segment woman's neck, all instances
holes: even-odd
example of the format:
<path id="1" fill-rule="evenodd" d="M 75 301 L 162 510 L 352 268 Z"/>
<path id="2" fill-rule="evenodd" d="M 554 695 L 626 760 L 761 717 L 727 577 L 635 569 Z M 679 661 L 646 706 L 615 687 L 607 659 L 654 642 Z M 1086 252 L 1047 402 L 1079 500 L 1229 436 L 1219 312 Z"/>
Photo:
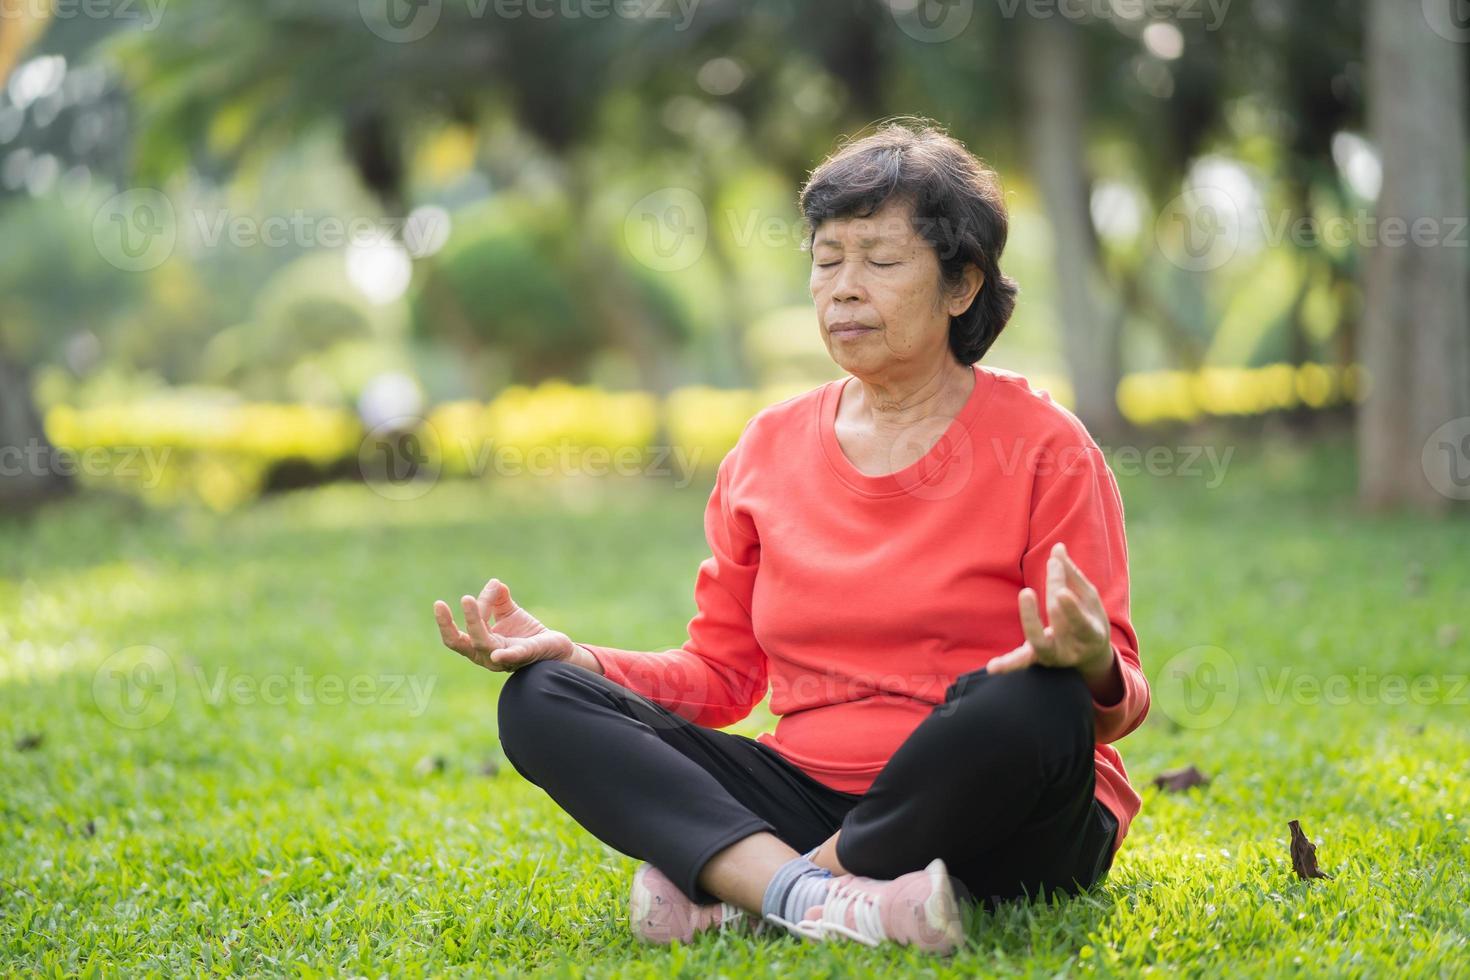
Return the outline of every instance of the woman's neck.
<path id="1" fill-rule="evenodd" d="M 870 378 L 858 377 L 859 385 L 849 386 L 853 415 L 870 420 L 875 431 L 907 429 L 917 422 L 936 417 L 951 418 L 957 416 L 968 399 L 975 383 L 975 372 L 972 366 L 959 364 L 951 358 L 931 368 L 899 377 L 886 376 Z"/>

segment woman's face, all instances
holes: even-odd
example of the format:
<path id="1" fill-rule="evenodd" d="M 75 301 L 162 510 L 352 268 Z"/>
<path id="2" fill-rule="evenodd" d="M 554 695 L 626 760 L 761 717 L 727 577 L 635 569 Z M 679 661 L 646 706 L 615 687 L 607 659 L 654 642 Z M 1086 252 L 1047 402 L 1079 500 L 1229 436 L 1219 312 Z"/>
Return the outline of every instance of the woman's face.
<path id="1" fill-rule="evenodd" d="M 813 237 L 810 286 L 823 338 L 832 359 L 846 371 L 858 377 L 880 377 L 910 363 L 920 367 L 948 355 L 949 317 L 965 312 L 980 286 L 981 272 L 972 265 L 961 289 L 950 293 L 943 288 L 939 260 L 934 250 L 912 228 L 908 203 L 891 201 L 868 218 L 831 219 L 819 225 Z"/>

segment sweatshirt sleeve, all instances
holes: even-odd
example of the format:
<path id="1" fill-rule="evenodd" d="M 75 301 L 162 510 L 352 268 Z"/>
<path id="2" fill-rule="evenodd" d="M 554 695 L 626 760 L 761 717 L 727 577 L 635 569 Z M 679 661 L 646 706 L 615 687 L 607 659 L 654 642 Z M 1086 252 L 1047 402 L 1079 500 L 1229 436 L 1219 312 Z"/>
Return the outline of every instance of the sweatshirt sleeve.
<path id="1" fill-rule="evenodd" d="M 767 658 L 753 635 L 751 609 L 752 597 L 760 556 L 760 544 L 752 521 L 731 507 L 730 481 L 738 446 L 722 459 L 703 519 L 710 554 L 699 564 L 694 590 L 697 612 L 688 625 L 688 640 L 679 648 L 658 652 L 634 651 L 581 643 L 598 661 L 607 677 L 700 725 L 718 728 L 740 721 L 765 695 L 768 683 Z"/>
<path id="2" fill-rule="evenodd" d="M 1094 697 L 1095 741 L 1099 744 L 1114 742 L 1140 726 L 1150 707 L 1150 688 L 1141 667 L 1136 633 L 1131 623 L 1127 549 L 1122 502 L 1117 483 L 1099 447 L 1079 428 L 1051 446 L 1051 451 L 1039 455 L 1032 499 L 1031 531 L 1022 564 L 1024 583 L 1035 590 L 1045 606 L 1047 562 L 1055 542 L 1061 541 L 1084 576 L 1098 589 L 1109 618 L 1115 677 L 1121 677 L 1123 696 L 1114 704 L 1101 704 Z"/>

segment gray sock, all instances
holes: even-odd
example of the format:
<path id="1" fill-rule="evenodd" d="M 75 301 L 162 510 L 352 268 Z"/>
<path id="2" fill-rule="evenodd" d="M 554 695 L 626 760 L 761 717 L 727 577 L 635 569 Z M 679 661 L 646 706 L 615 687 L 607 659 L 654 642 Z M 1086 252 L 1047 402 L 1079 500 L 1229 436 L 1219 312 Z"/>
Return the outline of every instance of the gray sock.
<path id="1" fill-rule="evenodd" d="M 806 856 L 793 858 L 777 870 L 764 894 L 762 905 L 762 915 L 774 915 L 792 922 L 799 922 L 809 908 L 826 903 L 828 884 L 832 876 L 830 872 L 812 863 Z"/>

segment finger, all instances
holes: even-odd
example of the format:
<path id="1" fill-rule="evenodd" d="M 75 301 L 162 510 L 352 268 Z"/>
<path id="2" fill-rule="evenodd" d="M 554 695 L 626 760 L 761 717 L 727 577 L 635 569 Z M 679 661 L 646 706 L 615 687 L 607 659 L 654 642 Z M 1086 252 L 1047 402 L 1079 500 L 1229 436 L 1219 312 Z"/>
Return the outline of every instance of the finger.
<path id="1" fill-rule="evenodd" d="M 1028 643 L 1034 651 L 1047 646 L 1047 635 L 1041 619 L 1036 592 L 1029 587 L 1022 590 L 1019 597 L 1019 609 L 1023 632 Z"/>
<path id="2" fill-rule="evenodd" d="M 477 650 L 488 653 L 503 645 L 503 641 L 490 633 L 481 614 L 478 602 L 474 597 L 464 595 L 460 601 L 465 614 L 467 630 Z"/>
<path id="3" fill-rule="evenodd" d="M 486 584 L 479 596 L 479 604 L 487 624 L 493 625 L 514 614 L 519 608 L 511 596 L 509 587 L 497 578 L 491 578 Z"/>
<path id="4" fill-rule="evenodd" d="M 1060 543 L 1054 547 L 1047 564 L 1046 595 L 1046 604 L 1049 616 L 1055 616 L 1057 609 L 1057 594 L 1066 587 L 1065 571 L 1061 556 L 1064 551 Z"/>
<path id="5" fill-rule="evenodd" d="M 1055 552 L 1059 554 L 1063 562 L 1067 585 L 1081 596 L 1096 600 L 1101 603 L 1100 595 L 1091 581 L 1084 576 L 1063 544 L 1059 542 L 1055 547 Z"/>
<path id="6" fill-rule="evenodd" d="M 486 620 L 497 624 L 501 621 L 511 616 L 517 611 L 518 607 L 512 597 L 509 586 L 497 579 L 492 578 L 487 584 L 482 596 L 487 605 Z"/>
<path id="7" fill-rule="evenodd" d="M 493 604 L 495 591 L 502 586 L 496 578 L 489 579 L 477 598 L 482 617 L 488 622 L 493 622 Z"/>
<path id="8" fill-rule="evenodd" d="M 469 656 L 473 650 L 471 638 L 460 630 L 455 622 L 449 605 L 441 600 L 435 602 L 434 609 L 435 619 L 440 631 L 443 644 L 447 647 L 462 655 Z"/>
<path id="9" fill-rule="evenodd" d="M 1029 642 L 988 662 L 986 670 L 990 673 L 1008 673 L 1028 667 L 1035 661 L 1035 653 Z"/>
<path id="10" fill-rule="evenodd" d="M 1097 621 L 1087 613 L 1077 595 L 1069 590 L 1063 590 L 1060 596 L 1060 612 L 1062 621 L 1066 623 L 1071 634 L 1078 637 L 1096 637 L 1099 631 Z"/>

